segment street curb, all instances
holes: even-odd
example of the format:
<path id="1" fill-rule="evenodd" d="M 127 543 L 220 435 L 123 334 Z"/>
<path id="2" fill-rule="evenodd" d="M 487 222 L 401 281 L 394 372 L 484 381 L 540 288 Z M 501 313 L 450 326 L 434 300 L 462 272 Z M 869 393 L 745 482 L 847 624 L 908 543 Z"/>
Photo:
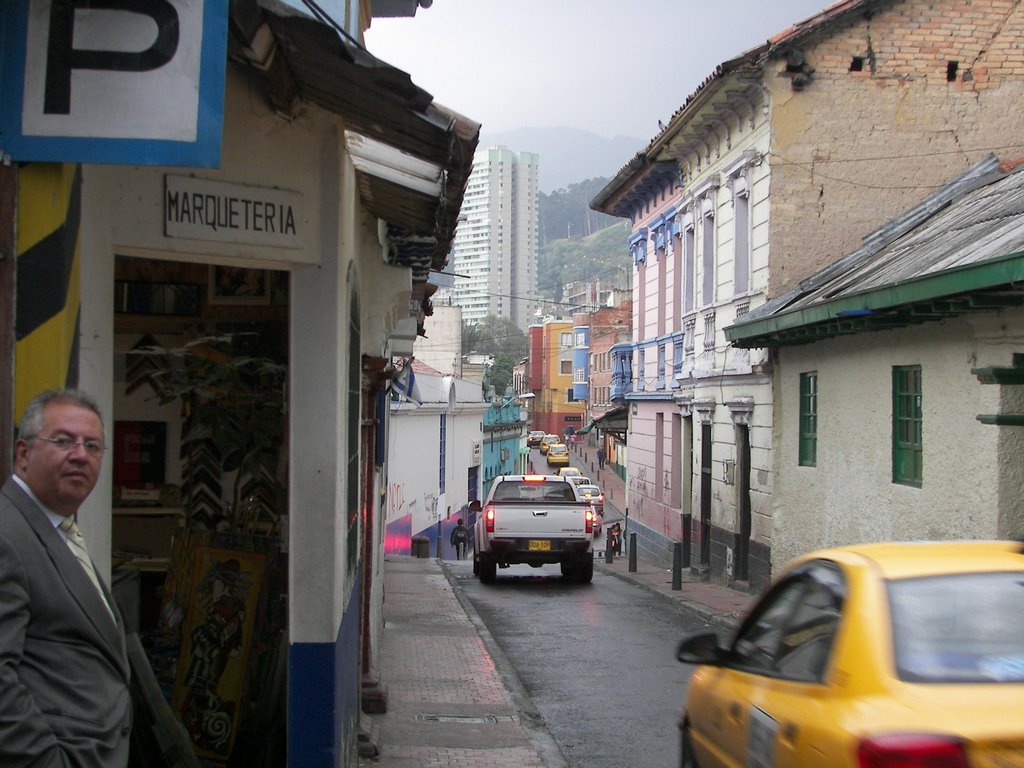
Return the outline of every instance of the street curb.
<path id="1" fill-rule="evenodd" d="M 441 569 L 453 592 L 466 614 L 478 633 L 506 687 L 520 716 L 520 721 L 529 738 L 532 745 L 545 764 L 546 768 L 571 768 L 569 763 L 562 752 L 560 747 L 550 734 L 547 725 L 501 646 L 493 637 L 459 584 L 457 582 L 450 566 L 441 561 Z"/>
<path id="2" fill-rule="evenodd" d="M 735 618 L 727 614 L 723 614 L 707 606 L 677 597 L 655 587 L 646 581 L 615 569 L 607 567 L 605 563 L 595 558 L 595 568 L 602 572 L 633 584 L 649 592 L 660 596 L 676 604 L 676 606 L 710 625 L 714 625 L 717 629 L 730 633 L 736 629 L 740 622 Z"/>

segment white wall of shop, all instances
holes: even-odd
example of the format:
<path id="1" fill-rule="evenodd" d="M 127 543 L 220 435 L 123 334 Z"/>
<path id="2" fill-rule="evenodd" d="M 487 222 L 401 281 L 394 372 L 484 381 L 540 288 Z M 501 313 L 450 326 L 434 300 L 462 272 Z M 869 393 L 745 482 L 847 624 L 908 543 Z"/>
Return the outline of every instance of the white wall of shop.
<path id="1" fill-rule="evenodd" d="M 344 150 L 342 128 L 337 118 L 309 106 L 292 122 L 283 121 L 254 95 L 246 76 L 228 66 L 222 163 L 219 170 L 120 166 L 86 166 L 84 172 L 82 239 L 83 249 L 83 386 L 98 394 L 108 413 L 119 396 L 113 384 L 113 256 L 122 255 L 290 271 L 289 456 L 290 639 L 294 642 L 335 642 L 341 616 L 353 595 L 349 566 L 345 561 L 345 501 L 347 484 L 361 479 L 347 477 L 345 390 L 348 379 L 348 361 L 366 352 L 380 356 L 385 348 L 393 301 L 408 307 L 409 269 L 386 267 L 381 263 L 376 221 L 361 210 L 353 167 Z M 163 217 L 163 174 L 190 175 L 241 186 L 287 189 L 302 196 L 301 248 L 165 237 Z M 362 348 L 349 358 L 349 296 L 362 296 Z M 91 503 L 110 510 L 109 482 Z M 109 523 L 104 537 L 93 535 L 109 551 Z"/>
<path id="2" fill-rule="evenodd" d="M 422 405 L 406 402 L 392 407 L 389 438 L 387 524 L 407 515 L 412 515 L 412 534 L 416 535 L 439 520 L 455 514 L 469 500 L 467 476 L 470 467 L 480 465 L 474 454 L 477 446 L 482 450 L 482 420 L 487 408 L 478 383 L 446 376 L 416 374 L 416 384 L 422 399 Z M 443 414 L 446 418 L 445 490 L 440 491 L 440 425 Z"/>
<path id="3" fill-rule="evenodd" d="M 777 567 L 802 552 L 820 547 L 869 541 L 977 538 L 1000 538 L 1024 532 L 1024 506 L 1020 492 L 1020 428 L 985 425 L 975 417 L 1004 410 L 999 385 L 981 385 L 970 368 L 1011 365 L 1011 354 L 1024 346 L 1024 311 L 1012 310 L 876 333 L 865 333 L 779 351 L 777 470 L 774 504 L 774 560 Z M 892 482 L 892 366 L 921 365 L 923 394 L 923 482 L 920 489 Z M 800 373 L 811 371 L 818 373 L 817 466 L 804 468 L 798 463 Z"/>

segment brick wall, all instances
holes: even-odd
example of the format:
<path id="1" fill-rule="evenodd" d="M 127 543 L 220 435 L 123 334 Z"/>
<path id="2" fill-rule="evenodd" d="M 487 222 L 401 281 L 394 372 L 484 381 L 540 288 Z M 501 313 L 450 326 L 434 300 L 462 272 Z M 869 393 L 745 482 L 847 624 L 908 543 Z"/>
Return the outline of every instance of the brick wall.
<path id="1" fill-rule="evenodd" d="M 802 46 L 807 63 L 815 69 L 812 82 L 801 91 L 793 91 L 784 60 L 774 62 L 765 75 L 771 94 L 772 151 L 771 162 L 771 262 L 769 296 L 774 296 L 859 246 L 863 237 L 916 203 L 990 152 L 1002 157 L 1024 156 L 1024 125 L 1014 107 L 1024 94 L 1024 10 L 1007 0 L 965 4 L 964 0 L 912 0 L 879 5 L 876 15 L 831 28 Z"/>

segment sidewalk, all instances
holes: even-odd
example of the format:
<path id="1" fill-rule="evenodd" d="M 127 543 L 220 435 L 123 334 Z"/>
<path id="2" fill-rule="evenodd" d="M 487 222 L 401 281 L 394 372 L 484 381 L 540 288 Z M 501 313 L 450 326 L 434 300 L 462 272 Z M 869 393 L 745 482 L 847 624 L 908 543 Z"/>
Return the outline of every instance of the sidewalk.
<path id="1" fill-rule="evenodd" d="M 362 768 L 564 768 L 568 765 L 501 650 L 452 579 L 449 569 L 435 558 L 387 557 L 385 564 L 385 625 L 379 662 L 382 681 L 388 686 L 388 713 L 371 716 L 379 747 L 379 756 L 359 758 Z M 596 571 L 632 581 L 640 587 L 664 595 L 719 629 L 731 629 L 754 596 L 715 585 L 684 579 L 681 590 L 671 590 L 671 572 L 638 563 L 636 572 L 629 572 L 628 556 L 619 556 L 609 565 L 601 558 L 595 560 Z"/>
<path id="2" fill-rule="evenodd" d="M 440 562 L 435 558 L 387 557 L 384 570 L 384 630 L 379 661 L 381 677 L 389 692 L 387 713 L 371 716 L 379 747 L 378 757 L 361 757 L 358 765 L 398 768 L 563 768 L 567 765 L 502 652 L 470 606 L 454 590 Z"/>

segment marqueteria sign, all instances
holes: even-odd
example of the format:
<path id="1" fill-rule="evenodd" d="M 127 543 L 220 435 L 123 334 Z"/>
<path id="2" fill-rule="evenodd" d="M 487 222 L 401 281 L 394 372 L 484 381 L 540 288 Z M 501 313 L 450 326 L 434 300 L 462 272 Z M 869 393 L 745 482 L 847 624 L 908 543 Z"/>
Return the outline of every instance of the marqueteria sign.
<path id="1" fill-rule="evenodd" d="M 165 175 L 164 222 L 166 236 L 204 240 L 292 248 L 302 248 L 304 223 L 301 193 L 274 188 L 257 187 L 183 176 Z"/>
<path id="2" fill-rule="evenodd" d="M 0 0 L 0 152 L 18 160 L 216 167 L 220 162 L 226 62 L 228 0 Z"/>

